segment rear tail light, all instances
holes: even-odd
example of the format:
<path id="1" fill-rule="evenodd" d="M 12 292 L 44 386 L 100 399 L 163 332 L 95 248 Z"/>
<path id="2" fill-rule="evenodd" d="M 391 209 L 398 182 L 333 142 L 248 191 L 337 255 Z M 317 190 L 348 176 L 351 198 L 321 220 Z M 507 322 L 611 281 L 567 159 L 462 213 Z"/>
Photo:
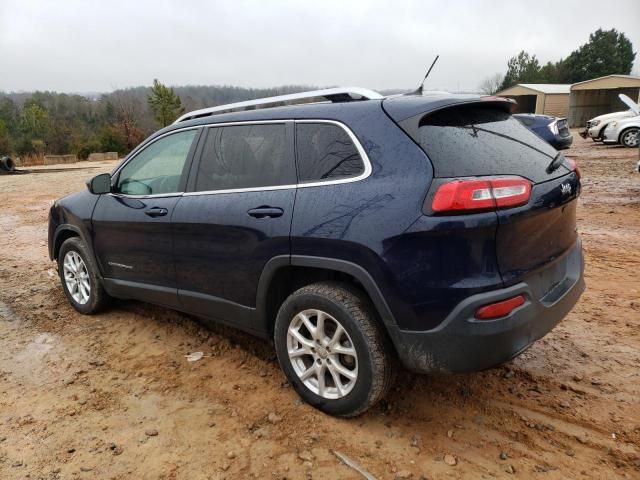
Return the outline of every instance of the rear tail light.
<path id="1" fill-rule="evenodd" d="M 531 182 L 521 177 L 485 177 L 476 179 L 462 180 L 455 180 L 439 186 L 432 201 L 432 208 L 434 212 L 458 212 L 499 208 L 508 208 L 523 205 L 529 202 L 531 191 Z"/>
<path id="2" fill-rule="evenodd" d="M 581 177 L 581 172 L 574 159 L 567 159 L 566 160 L 570 167 L 575 173 L 579 180 Z"/>
<path id="3" fill-rule="evenodd" d="M 489 320 L 503 317 L 509 315 L 512 311 L 525 303 L 525 298 L 522 294 L 508 299 L 486 305 L 477 309 L 475 313 L 475 318 L 481 320 Z"/>
<path id="4" fill-rule="evenodd" d="M 558 120 L 554 121 L 549 124 L 548 125 L 549 130 L 555 135 L 558 135 L 559 133 Z"/>

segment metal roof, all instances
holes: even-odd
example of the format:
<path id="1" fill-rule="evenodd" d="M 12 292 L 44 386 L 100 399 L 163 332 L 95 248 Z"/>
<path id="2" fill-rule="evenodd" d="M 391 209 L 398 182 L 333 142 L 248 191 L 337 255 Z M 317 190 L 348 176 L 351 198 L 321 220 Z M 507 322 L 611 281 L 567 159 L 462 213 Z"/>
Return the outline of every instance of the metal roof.
<path id="1" fill-rule="evenodd" d="M 547 94 L 569 94 L 571 85 L 569 84 L 523 84 L 516 84 L 519 86 Z"/>
<path id="2" fill-rule="evenodd" d="M 574 83 L 571 89 L 584 90 L 586 84 L 610 84 L 614 86 L 606 86 L 603 88 L 616 88 L 626 86 L 640 86 L 640 76 L 617 74 L 609 75 Z M 616 83 L 616 79 L 620 79 L 620 84 Z"/>

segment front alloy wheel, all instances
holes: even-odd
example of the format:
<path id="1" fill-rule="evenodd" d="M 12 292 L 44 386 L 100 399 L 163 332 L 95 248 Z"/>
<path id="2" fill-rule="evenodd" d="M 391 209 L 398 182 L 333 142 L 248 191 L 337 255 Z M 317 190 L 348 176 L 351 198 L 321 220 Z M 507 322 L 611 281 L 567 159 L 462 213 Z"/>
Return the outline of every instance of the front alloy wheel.
<path id="1" fill-rule="evenodd" d="M 90 300 L 91 288 L 88 270 L 82 258 L 77 252 L 72 250 L 65 255 L 63 263 L 63 271 L 65 283 L 68 291 L 72 298 L 80 305 L 84 305 Z"/>
<path id="2" fill-rule="evenodd" d="M 71 305 L 79 312 L 83 314 L 94 314 L 101 310 L 108 304 L 109 298 L 103 287 L 95 262 L 90 251 L 85 243 L 78 237 L 70 237 L 61 244 L 57 257 L 59 277 L 65 294 Z"/>
<path id="3" fill-rule="evenodd" d="M 327 313 L 317 309 L 307 309 L 294 316 L 290 324 L 287 335 L 287 348 L 289 359 L 294 370 L 298 377 L 308 389 L 320 397 L 328 399 L 338 399 L 348 395 L 358 380 L 358 361 L 357 354 L 350 337 L 342 325 L 333 317 Z"/>

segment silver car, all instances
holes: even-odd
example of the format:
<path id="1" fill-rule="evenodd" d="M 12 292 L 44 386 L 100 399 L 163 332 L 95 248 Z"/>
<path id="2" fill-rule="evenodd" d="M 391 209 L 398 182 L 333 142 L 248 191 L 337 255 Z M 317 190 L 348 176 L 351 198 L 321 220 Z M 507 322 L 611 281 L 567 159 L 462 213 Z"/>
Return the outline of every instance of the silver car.
<path id="1" fill-rule="evenodd" d="M 590 138 L 595 141 L 605 141 L 605 131 L 611 123 L 635 117 L 640 113 L 638 110 L 638 104 L 636 103 L 627 96 L 621 93 L 618 98 L 629 107 L 629 110 L 611 113 L 598 116 L 591 119 L 587 122 L 586 129 L 579 134 L 584 138 Z M 617 143 L 617 139 L 616 141 L 612 143 Z"/>
<path id="2" fill-rule="evenodd" d="M 620 120 L 615 120 L 609 123 L 604 131 L 603 142 L 607 144 L 612 144 L 619 143 L 626 147 L 638 147 L 640 143 L 640 114 L 633 117 Z"/>

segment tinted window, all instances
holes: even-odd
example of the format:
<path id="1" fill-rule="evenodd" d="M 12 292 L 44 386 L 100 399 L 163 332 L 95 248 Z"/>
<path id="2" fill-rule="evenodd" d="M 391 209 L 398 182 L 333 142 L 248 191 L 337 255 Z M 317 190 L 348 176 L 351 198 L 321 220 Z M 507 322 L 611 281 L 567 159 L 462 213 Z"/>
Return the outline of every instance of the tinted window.
<path id="1" fill-rule="evenodd" d="M 422 119 L 415 139 L 431 159 L 437 177 L 449 177 L 504 174 L 513 174 L 522 175 L 534 181 L 538 181 L 547 177 L 546 168 L 558 153 L 552 147 L 506 112 L 492 108 L 477 106 L 464 106 L 444 109 L 428 115 Z"/>
<path id="2" fill-rule="evenodd" d="M 338 179 L 358 176 L 364 172 L 364 163 L 352 141 L 344 129 L 336 125 L 328 124 L 298 123 L 296 127 L 296 146 L 299 182 L 308 182 Z"/>
<path id="3" fill-rule="evenodd" d="M 532 126 L 535 122 L 535 117 L 528 116 L 524 115 L 514 115 L 514 119 L 515 118 L 519 121 L 526 126 Z"/>
<path id="4" fill-rule="evenodd" d="M 117 189 L 120 193 L 136 195 L 144 195 L 174 193 L 179 191 L 181 177 L 189 151 L 194 139 L 199 131 L 194 129 L 180 132 L 163 137 L 147 146 L 122 168 L 119 175 Z"/>
<path id="5" fill-rule="evenodd" d="M 195 189 L 199 191 L 207 191 L 285 185 L 295 184 L 295 169 L 292 159 L 287 153 L 286 124 L 257 124 L 220 127 L 212 127 L 208 131 L 198 171 Z"/>

